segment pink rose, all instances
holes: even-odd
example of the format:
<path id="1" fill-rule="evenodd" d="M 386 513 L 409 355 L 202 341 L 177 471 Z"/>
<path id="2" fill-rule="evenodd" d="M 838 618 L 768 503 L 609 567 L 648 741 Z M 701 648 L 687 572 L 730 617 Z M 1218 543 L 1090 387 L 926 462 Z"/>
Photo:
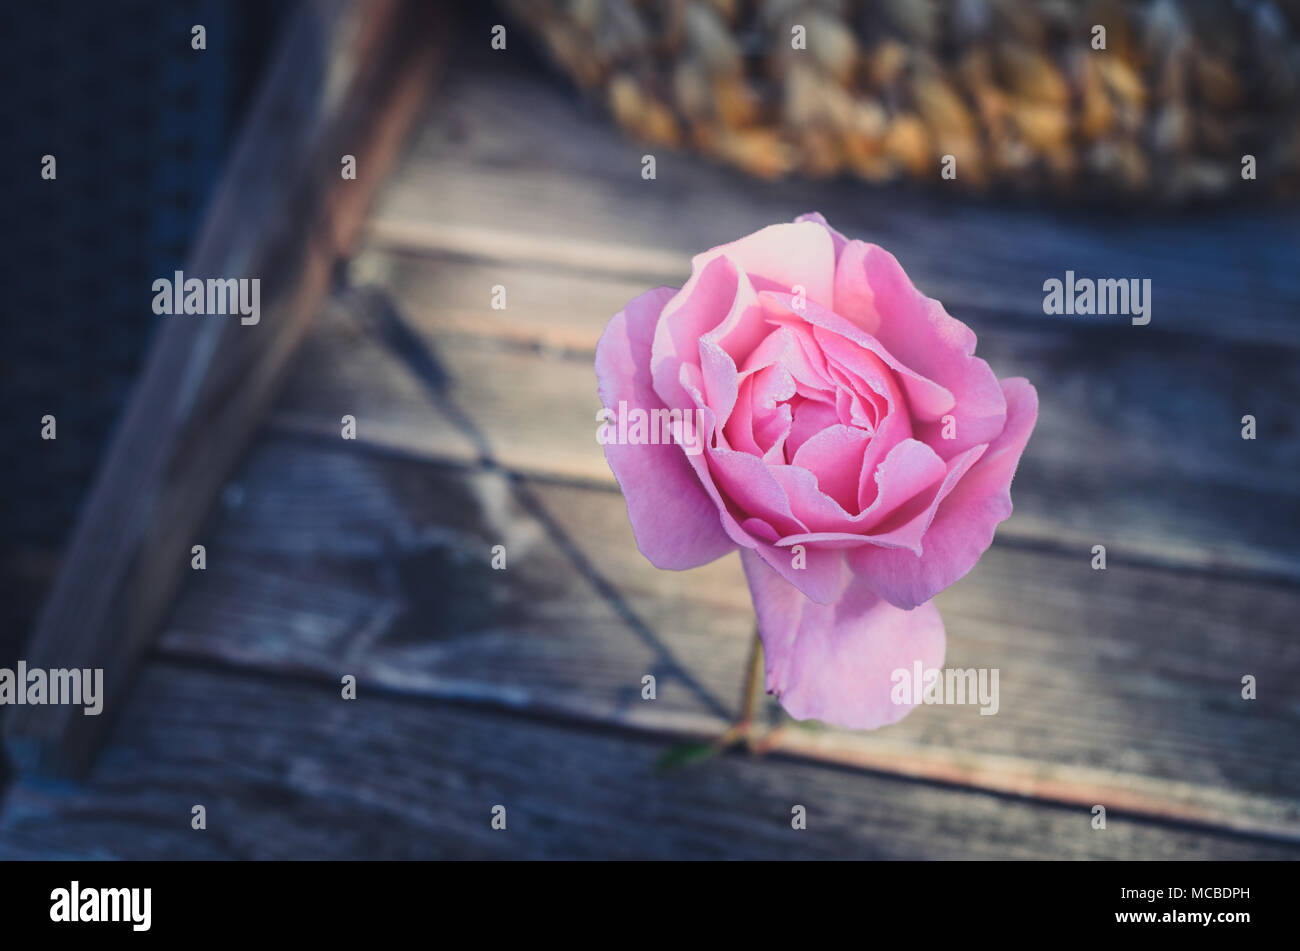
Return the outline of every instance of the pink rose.
<path id="1" fill-rule="evenodd" d="M 609 464 L 622 489 L 639 550 L 659 569 L 691 569 L 739 547 L 765 650 L 767 688 L 796 719 L 815 718 L 853 728 L 873 728 L 900 720 L 912 707 L 893 698 L 893 671 L 941 667 L 945 650 L 944 625 L 930 598 L 969 572 L 1012 510 L 1009 486 L 1037 416 L 1037 391 L 1023 378 L 1000 380 L 975 352 L 976 335 L 915 288 L 895 258 L 878 246 L 844 238 L 815 213 L 773 226 L 694 257 L 691 277 L 681 289 L 657 288 L 636 298 L 611 320 L 597 346 L 595 368 L 608 423 L 602 439 Z M 681 441 L 647 439 L 645 419 L 663 419 L 697 419 L 698 443 L 690 445 L 690 428 L 673 426 Z M 619 427 L 619 414 L 639 413 L 638 425 Z"/>

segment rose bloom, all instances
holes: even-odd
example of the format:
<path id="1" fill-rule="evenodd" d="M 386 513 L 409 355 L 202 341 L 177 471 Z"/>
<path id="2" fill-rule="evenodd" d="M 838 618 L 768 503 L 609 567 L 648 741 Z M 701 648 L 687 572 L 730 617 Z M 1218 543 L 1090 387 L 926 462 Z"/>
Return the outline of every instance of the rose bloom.
<path id="1" fill-rule="evenodd" d="M 682 444 L 607 444 L 605 454 L 624 495 L 637 545 L 655 567 L 691 569 L 739 548 L 766 655 L 766 687 L 795 719 L 815 718 L 850 728 L 873 728 L 902 719 L 915 701 L 895 702 L 892 672 L 943 666 L 945 627 L 930 598 L 969 572 L 1012 510 L 1009 486 L 1037 416 L 1037 391 L 1023 378 L 1000 380 L 975 352 L 975 333 L 915 288 L 895 258 L 878 246 L 843 237 L 818 214 L 808 214 L 697 255 L 684 287 L 652 289 L 611 319 L 597 346 L 595 366 L 602 406 L 693 413 L 701 422 L 702 451 L 687 452 Z"/>

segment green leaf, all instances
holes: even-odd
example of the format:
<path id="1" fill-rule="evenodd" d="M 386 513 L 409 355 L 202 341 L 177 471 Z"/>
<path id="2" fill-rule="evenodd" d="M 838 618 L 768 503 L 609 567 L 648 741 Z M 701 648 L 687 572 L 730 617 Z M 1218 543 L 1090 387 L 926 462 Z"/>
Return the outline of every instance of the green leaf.
<path id="1" fill-rule="evenodd" d="M 812 732 L 822 732 L 831 728 L 824 722 L 816 719 L 796 720 L 791 719 L 788 724 L 797 729 Z"/>
<path id="2" fill-rule="evenodd" d="M 673 746 L 666 751 L 656 760 L 655 770 L 662 773 L 681 768 L 691 764 L 705 760 L 715 755 L 719 751 L 714 744 L 705 742 L 688 742 Z"/>

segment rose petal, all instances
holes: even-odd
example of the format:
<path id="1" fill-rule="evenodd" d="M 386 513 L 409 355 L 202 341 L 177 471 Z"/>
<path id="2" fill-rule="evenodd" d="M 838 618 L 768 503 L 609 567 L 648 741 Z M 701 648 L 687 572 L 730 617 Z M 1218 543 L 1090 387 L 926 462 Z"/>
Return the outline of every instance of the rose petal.
<path id="1" fill-rule="evenodd" d="M 984 360 L 975 356 L 976 336 L 965 324 L 949 315 L 940 302 L 920 293 L 894 256 L 878 246 L 855 241 L 848 243 L 838 260 L 835 279 L 837 312 L 876 338 L 892 355 L 911 370 L 949 390 L 955 400 L 951 412 L 956 424 L 952 439 L 942 438 L 943 420 L 920 421 L 915 428 L 917 437 L 931 445 L 944 459 L 950 459 L 972 447 L 989 442 L 1002 430 L 1006 411 L 1005 399 L 995 374 Z"/>
<path id="2" fill-rule="evenodd" d="M 744 527 L 746 514 L 742 512 L 739 518 L 733 514 L 714 476 L 712 457 L 720 454 L 724 459 L 723 465 L 727 465 L 732 458 L 740 458 L 748 455 L 705 444 L 703 452 L 685 456 L 695 472 L 700 484 L 717 509 L 723 529 L 736 545 L 751 548 L 761 545 L 766 535 L 755 536 Z M 756 482 L 762 483 L 761 497 L 772 501 L 779 513 L 778 518 L 788 530 L 789 525 L 788 504 L 782 502 L 780 498 L 774 498 L 768 483 L 772 481 L 766 472 L 761 470 L 761 461 L 751 456 L 754 461 L 760 463 L 760 469 L 752 471 Z M 713 431 L 715 421 L 712 411 L 706 407 L 701 409 L 704 431 Z M 746 465 L 752 467 L 751 463 L 736 463 L 742 483 Z"/>
<path id="3" fill-rule="evenodd" d="M 850 577 L 843 551 L 830 548 L 807 547 L 798 553 L 789 548 L 758 542 L 753 547 L 743 546 L 742 553 L 754 553 L 807 600 L 821 605 L 832 604 L 840 598 Z M 802 567 L 795 567 L 797 556 Z"/>
<path id="4" fill-rule="evenodd" d="M 755 439 L 752 400 L 753 376 L 745 376 L 740 379 L 736 404 L 722 431 L 727 447 L 759 456 L 763 455 L 763 449 L 759 447 Z"/>
<path id="5" fill-rule="evenodd" d="M 664 307 L 653 332 L 649 364 L 654 388 L 665 406 L 683 408 L 692 405 L 692 398 L 682 383 L 684 371 L 694 367 L 698 375 L 699 343 L 704 334 L 716 327 L 730 314 L 745 278 L 732 261 L 716 256 L 701 263 L 681 289 L 675 293 Z"/>
<path id="6" fill-rule="evenodd" d="M 954 406 L 955 398 L 946 388 L 903 364 L 878 340 L 844 318 L 810 301 L 799 312 L 794 309 L 789 296 L 762 290 L 759 295 L 769 321 L 780 325 L 798 319 L 814 326 L 814 335 L 822 346 L 826 345 L 827 332 L 837 334 L 870 351 L 892 370 L 907 398 L 914 417 L 923 420 L 937 420 Z"/>
<path id="7" fill-rule="evenodd" d="M 765 320 L 750 275 L 742 271 L 737 282 L 736 295 L 726 316 L 716 327 L 701 336 L 700 340 L 701 350 L 707 345 L 717 347 L 728 355 L 735 367 L 743 366 L 753 352 L 771 332 L 772 328 Z"/>
<path id="8" fill-rule="evenodd" d="M 906 501 L 872 527 L 868 536 L 871 544 L 888 548 L 907 548 L 918 557 L 922 552 L 922 540 L 932 523 L 941 504 L 985 452 L 987 446 L 978 446 L 945 463 L 935 454 L 934 458 L 946 469 L 945 474 L 937 489 L 920 494 Z"/>
<path id="9" fill-rule="evenodd" d="M 1010 484 L 1037 417 L 1037 395 L 1034 387 L 1021 377 L 1001 381 L 1008 409 L 1005 428 L 939 505 L 921 540 L 922 552 L 919 557 L 905 550 L 863 547 L 850 551 L 848 561 L 856 576 L 897 607 L 908 608 L 925 602 L 969 572 L 991 543 L 997 525 L 1012 514 Z"/>
<path id="10" fill-rule="evenodd" d="M 792 466 L 804 468 L 815 476 L 821 492 L 833 499 L 846 511 L 856 508 L 863 455 L 870 436 L 860 429 L 838 423 L 818 433 L 804 443 L 791 460 Z"/>
<path id="11" fill-rule="evenodd" d="M 742 238 L 714 249 L 696 258 L 705 260 L 716 255 L 722 255 L 734 262 L 749 276 L 756 290 L 773 289 L 793 295 L 796 285 L 804 288 L 807 299 L 827 308 L 832 307 L 836 258 L 834 243 L 825 228 L 812 221 L 770 225 Z"/>
<path id="12" fill-rule="evenodd" d="M 804 400 L 792 412 L 792 422 L 789 436 L 786 442 L 786 455 L 790 458 L 797 454 L 800 448 L 814 435 L 839 422 L 839 418 L 834 406 L 824 401 Z"/>
<path id="13" fill-rule="evenodd" d="M 684 569 L 706 564 L 736 547 L 720 523 L 719 509 L 702 486 L 682 447 L 675 444 L 659 445 L 608 445 L 604 446 L 606 457 L 624 496 L 637 545 L 651 563 L 662 569 Z M 674 293 L 671 288 L 658 288 L 636 298 L 611 320 L 597 344 L 595 364 L 601 405 L 616 411 L 621 400 L 630 408 L 650 410 L 663 407 L 652 386 L 649 370 L 651 343 L 659 313 Z"/>
<path id="14" fill-rule="evenodd" d="M 784 535 L 804 530 L 804 526 L 792 514 L 787 496 L 762 459 L 746 452 L 716 448 L 706 449 L 703 454 L 714 483 L 724 497 L 741 513 L 762 518 Z"/>
<path id="15" fill-rule="evenodd" d="M 878 539 L 870 533 L 896 516 L 900 509 L 915 499 L 923 505 L 934 500 L 949 469 L 933 450 L 916 440 L 908 439 L 895 445 L 875 471 L 877 490 L 872 504 L 856 515 L 850 516 L 825 493 L 811 491 L 804 470 L 788 467 L 773 468 L 774 475 L 785 489 L 792 511 L 810 530 L 809 534 L 785 537 L 780 544 L 822 544 L 833 540 L 854 547 L 870 544 L 917 547 L 915 541 L 899 531 Z"/>
<path id="16" fill-rule="evenodd" d="M 848 240 L 845 236 L 829 225 L 824 216 L 818 212 L 811 212 L 800 215 L 795 219 L 795 223 L 810 222 L 814 223 L 824 228 L 831 238 L 837 259 L 840 256 Z"/>
<path id="17" fill-rule="evenodd" d="M 924 669 L 940 668 L 947 643 L 941 616 L 932 603 L 907 612 L 897 609 L 860 584 L 850 586 L 833 606 L 813 604 L 751 552 L 742 550 L 742 562 L 753 598 L 766 657 L 766 687 L 795 719 L 816 719 L 852 729 L 873 729 L 898 721 L 912 709 L 913 703 L 894 703 L 894 671 L 912 671 L 918 661 Z"/>

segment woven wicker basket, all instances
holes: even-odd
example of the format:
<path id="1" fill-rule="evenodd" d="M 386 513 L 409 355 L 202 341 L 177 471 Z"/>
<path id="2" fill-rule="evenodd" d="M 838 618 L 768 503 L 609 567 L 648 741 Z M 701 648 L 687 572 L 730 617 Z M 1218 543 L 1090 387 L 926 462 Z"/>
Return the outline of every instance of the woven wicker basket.
<path id="1" fill-rule="evenodd" d="M 877 183 L 908 177 L 951 187 L 1175 201 L 1243 193 L 1290 195 L 1300 191 L 1300 2 L 1289 0 L 1174 0 L 1074 3 L 1063 0 L 843 0 L 505 0 L 505 6 L 580 86 L 602 97 L 623 129 L 649 143 L 692 148 L 760 176 L 853 174 Z"/>

